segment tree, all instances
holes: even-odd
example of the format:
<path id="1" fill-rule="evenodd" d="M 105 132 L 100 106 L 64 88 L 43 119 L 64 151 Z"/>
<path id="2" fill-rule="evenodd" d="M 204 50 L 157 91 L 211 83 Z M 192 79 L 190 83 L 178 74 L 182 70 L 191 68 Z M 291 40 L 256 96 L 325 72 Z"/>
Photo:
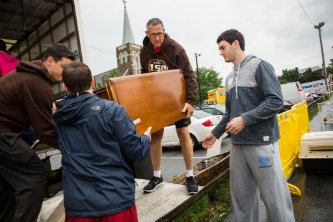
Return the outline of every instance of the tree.
<path id="1" fill-rule="evenodd" d="M 115 77 L 119 77 L 120 75 L 117 68 L 112 69 L 110 70 L 108 75 L 102 76 L 102 80 L 103 84 L 99 83 L 96 84 L 96 88 L 94 85 L 93 90 L 99 89 L 105 86 L 105 84 L 109 83 L 108 82 L 108 79 L 111 78 Z"/>
<path id="2" fill-rule="evenodd" d="M 283 72 L 282 79 L 281 78 L 280 83 L 285 83 L 299 81 L 299 72 L 297 67 L 295 68 L 290 70 L 286 69 L 281 72 Z"/>
<path id="3" fill-rule="evenodd" d="M 106 77 L 105 79 L 104 77 L 104 84 L 107 84 L 108 83 L 108 79 L 110 78 L 119 77 L 120 75 L 117 68 L 112 68 L 114 69 L 111 69 L 109 73 Z"/>
<path id="4" fill-rule="evenodd" d="M 278 82 L 280 82 L 280 84 L 284 84 L 288 83 L 288 81 L 284 79 L 282 79 Z"/>
<path id="5" fill-rule="evenodd" d="M 320 80 L 324 78 L 322 74 L 317 72 L 314 72 L 310 69 L 312 68 L 308 68 L 303 74 L 302 76 L 301 76 L 299 81 L 302 83 L 310 82 L 313 81 Z"/>
<path id="6" fill-rule="evenodd" d="M 330 59 L 330 62 L 328 67 L 326 67 L 327 73 L 328 74 L 333 74 L 333 59 Z"/>
<path id="7" fill-rule="evenodd" d="M 208 94 L 206 93 L 210 90 L 223 87 L 222 84 L 222 82 L 223 78 L 219 77 L 219 73 L 215 71 L 212 67 L 210 68 L 203 67 L 199 69 L 200 84 L 202 100 L 204 100 L 208 99 Z M 199 104 L 200 95 L 199 94 L 199 88 L 198 91 L 197 96 L 195 104 Z M 197 78 L 197 71 L 196 73 L 196 80 Z"/>

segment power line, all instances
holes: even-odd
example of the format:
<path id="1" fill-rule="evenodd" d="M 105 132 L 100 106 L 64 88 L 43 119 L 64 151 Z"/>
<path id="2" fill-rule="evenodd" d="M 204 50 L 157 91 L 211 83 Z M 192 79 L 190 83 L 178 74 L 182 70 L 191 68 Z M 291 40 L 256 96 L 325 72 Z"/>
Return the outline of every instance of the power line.
<path id="1" fill-rule="evenodd" d="M 111 54 L 116 56 L 116 54 L 106 50 L 94 47 L 87 44 L 86 45 L 86 46 L 95 50 L 106 53 Z"/>
<path id="2" fill-rule="evenodd" d="M 297 1 L 305 14 L 311 24 L 314 26 L 314 24 L 310 17 L 302 5 L 300 1 L 301 0 L 297 0 Z"/>

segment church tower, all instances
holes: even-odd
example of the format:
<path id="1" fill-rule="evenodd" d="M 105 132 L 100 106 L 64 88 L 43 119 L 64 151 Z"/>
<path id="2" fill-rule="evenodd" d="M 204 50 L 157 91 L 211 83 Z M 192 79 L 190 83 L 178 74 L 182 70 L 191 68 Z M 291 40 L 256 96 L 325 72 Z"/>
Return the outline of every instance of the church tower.
<path id="1" fill-rule="evenodd" d="M 135 43 L 130 23 L 126 8 L 126 0 L 123 0 L 124 4 L 124 13 L 123 34 L 122 45 L 118 46 L 116 49 L 118 72 L 122 75 L 132 75 L 141 73 L 140 56 L 140 51 L 142 47 L 142 46 L 135 44 Z"/>

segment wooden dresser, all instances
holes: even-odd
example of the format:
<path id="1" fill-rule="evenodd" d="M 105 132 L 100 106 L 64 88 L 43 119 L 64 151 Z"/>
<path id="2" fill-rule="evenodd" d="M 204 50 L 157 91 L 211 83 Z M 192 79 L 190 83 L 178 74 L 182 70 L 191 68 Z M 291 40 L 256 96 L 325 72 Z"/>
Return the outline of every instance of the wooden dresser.
<path id="1" fill-rule="evenodd" d="M 136 125 L 137 133 L 142 134 L 146 131 L 149 126 L 152 126 L 152 133 L 157 131 L 185 117 L 185 113 L 181 112 L 185 103 L 185 84 L 183 75 L 179 69 L 166 71 L 120 77 L 110 78 L 108 83 L 105 87 L 95 91 L 101 98 L 111 100 L 116 102 L 123 106 L 134 123 Z"/>

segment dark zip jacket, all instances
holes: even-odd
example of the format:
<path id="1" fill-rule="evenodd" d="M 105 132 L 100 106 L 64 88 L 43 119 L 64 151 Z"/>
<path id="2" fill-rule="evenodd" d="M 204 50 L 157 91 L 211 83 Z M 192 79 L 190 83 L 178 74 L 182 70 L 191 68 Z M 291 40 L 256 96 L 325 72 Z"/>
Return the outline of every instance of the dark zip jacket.
<path id="1" fill-rule="evenodd" d="M 236 117 L 242 116 L 245 123 L 245 128 L 236 135 L 231 135 L 231 142 L 234 144 L 255 144 L 259 145 L 272 144 L 280 138 L 277 114 L 283 107 L 283 99 L 280 85 L 276 77 L 273 67 L 267 62 L 252 55 L 247 55 L 233 71 L 229 73 L 225 81 L 227 93 L 226 94 L 226 112 L 219 124 L 213 129 L 212 134 L 218 138 L 225 132 L 225 128 L 229 121 Z"/>
<path id="2" fill-rule="evenodd" d="M 135 185 L 132 161 L 142 161 L 149 153 L 151 141 L 147 136 L 136 134 L 135 126 L 122 106 L 114 102 L 102 99 L 91 93 L 84 93 L 78 96 L 74 95 L 68 96 L 62 101 L 56 103 L 57 107 L 57 111 L 53 114 L 54 122 L 59 141 L 59 145 L 62 155 L 62 165 L 65 213 L 72 217 L 100 217 L 115 214 L 123 211 L 131 207 L 135 202 Z"/>
<path id="3" fill-rule="evenodd" d="M 141 49 L 140 56 L 141 65 L 142 69 L 142 73 L 154 72 L 161 71 L 177 69 L 181 69 L 183 73 L 185 82 L 186 92 L 186 103 L 194 105 L 196 99 L 197 91 L 197 86 L 194 73 L 186 53 L 182 46 L 174 40 L 170 38 L 168 34 L 165 34 L 163 44 L 162 50 L 156 53 L 151 43 L 149 38 L 146 36 L 143 41 L 143 48 Z"/>
<path id="4" fill-rule="evenodd" d="M 52 119 L 52 105 L 54 98 L 52 87 L 53 82 L 46 68 L 41 61 L 33 61 L 31 62 L 22 62 L 17 66 L 15 70 L 0 78 L 0 132 L 14 132 L 18 133 L 32 125 L 34 131 L 39 140 L 53 147 L 57 147 L 58 146 Z"/>

